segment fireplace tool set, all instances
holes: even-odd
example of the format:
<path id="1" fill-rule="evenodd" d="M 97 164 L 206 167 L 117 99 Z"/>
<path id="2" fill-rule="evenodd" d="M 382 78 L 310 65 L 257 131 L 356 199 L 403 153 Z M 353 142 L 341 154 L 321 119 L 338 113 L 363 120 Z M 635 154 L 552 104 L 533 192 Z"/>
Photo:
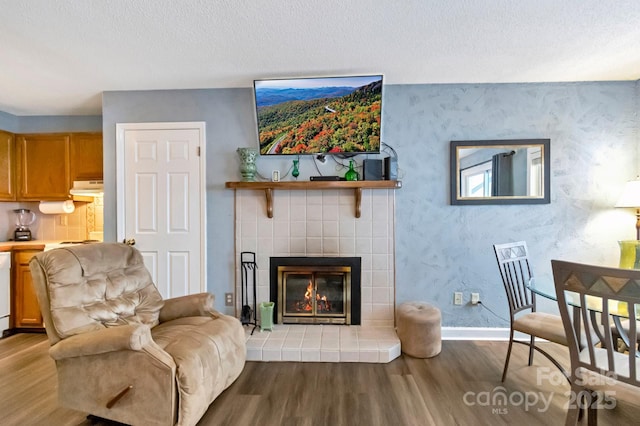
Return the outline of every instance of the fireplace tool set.
<path id="1" fill-rule="evenodd" d="M 257 271 L 256 254 L 253 252 L 241 252 L 241 298 L 242 306 L 240 319 L 243 326 L 246 325 L 253 325 L 251 336 L 257 327 L 256 306 L 256 275 Z M 251 284 L 252 290 L 251 294 L 249 294 L 249 284 Z M 248 303 L 251 295 L 252 304 Z"/>

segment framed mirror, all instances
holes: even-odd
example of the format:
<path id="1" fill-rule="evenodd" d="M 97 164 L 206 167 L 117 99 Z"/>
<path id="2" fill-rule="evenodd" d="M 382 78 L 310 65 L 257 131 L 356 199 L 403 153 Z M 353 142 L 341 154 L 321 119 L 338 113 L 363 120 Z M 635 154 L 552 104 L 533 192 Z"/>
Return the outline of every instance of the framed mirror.
<path id="1" fill-rule="evenodd" d="M 516 140 L 486 140 L 450 141 L 450 204 L 455 205 L 512 204 L 550 204 L 550 139 L 518 139 Z"/>

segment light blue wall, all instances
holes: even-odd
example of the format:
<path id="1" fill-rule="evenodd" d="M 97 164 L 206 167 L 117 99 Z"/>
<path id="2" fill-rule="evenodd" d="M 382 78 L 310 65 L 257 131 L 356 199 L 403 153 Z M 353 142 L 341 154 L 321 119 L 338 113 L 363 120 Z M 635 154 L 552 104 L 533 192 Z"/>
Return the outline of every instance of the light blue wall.
<path id="1" fill-rule="evenodd" d="M 480 307 L 452 306 L 453 291 L 463 291 L 468 299 L 470 291 L 479 291 L 485 304 L 501 316 L 507 317 L 506 301 L 491 247 L 493 243 L 524 239 L 528 242 L 536 275 L 550 280 L 550 259 L 557 258 L 615 265 L 618 256 L 616 240 L 634 238 L 633 213 L 612 209 L 625 181 L 634 178 L 638 171 L 638 111 L 640 88 L 638 81 L 605 83 L 508 84 L 486 85 L 385 85 L 384 99 L 383 140 L 397 150 L 403 188 L 396 192 L 397 303 L 409 300 L 428 300 L 441 307 L 445 326 L 507 326 L 505 322 Z M 251 88 L 128 92 L 106 92 L 103 97 L 103 130 L 105 137 L 105 218 L 115 218 L 115 124 L 122 122 L 178 121 L 205 121 L 207 128 L 207 197 L 208 289 L 218 295 L 218 308 L 222 309 L 221 294 L 233 289 L 234 261 L 233 191 L 224 189 L 224 181 L 239 180 L 236 147 L 257 145 Z M 504 138 L 551 138 L 551 204 L 527 206 L 450 206 L 448 198 L 449 140 Z M 257 166 L 265 175 L 275 168 L 285 172 L 289 159 L 261 157 Z M 115 219 L 105 222 L 105 239 L 115 239 Z M 315 174 L 312 159 L 302 160 L 303 177 Z"/>
<path id="2" fill-rule="evenodd" d="M 484 303 L 502 317 L 507 317 L 506 301 L 491 247 L 493 243 L 524 239 L 528 242 L 536 276 L 551 280 L 549 259 L 556 258 L 615 265 L 618 258 L 617 239 L 634 239 L 634 218 L 632 212 L 612 208 L 625 182 L 640 173 L 639 137 L 640 83 L 634 82 L 462 85 L 388 85 L 384 90 L 383 140 L 397 150 L 403 188 L 396 192 L 397 303 L 409 300 L 429 300 L 442 308 L 445 326 L 504 326 L 508 324 L 480 307 L 452 306 L 453 291 L 480 292 Z M 105 239 L 115 241 L 115 124 L 122 122 L 183 121 L 205 121 L 207 128 L 207 199 L 208 289 L 218 296 L 218 308 L 223 310 L 221 294 L 233 290 L 234 270 L 233 191 L 224 188 L 224 181 L 239 180 L 236 147 L 257 145 L 251 88 L 236 89 L 106 92 L 103 98 L 103 117 L 17 117 L 0 111 L 0 128 L 17 133 L 69 131 L 103 131 L 105 140 Z M 522 206 L 450 206 L 448 199 L 449 140 L 506 138 L 551 138 L 551 204 Z M 274 168 L 285 175 L 290 159 L 260 157 L 257 168 L 268 177 Z M 301 160 L 301 179 L 317 174 L 310 157 Z M 344 174 L 330 161 L 320 168 L 323 174 Z"/>
<path id="3" fill-rule="evenodd" d="M 479 292 L 486 305 L 503 317 L 507 317 L 506 301 L 492 249 L 492 243 L 526 240 L 533 258 L 534 273 L 543 278 L 551 280 L 550 259 L 557 258 L 614 265 L 618 258 L 616 240 L 634 238 L 632 212 L 617 211 L 613 207 L 625 181 L 633 178 L 638 171 L 637 98 L 634 94 L 635 82 L 605 83 L 390 86 L 384 105 L 386 114 L 385 141 L 395 146 L 399 154 L 403 188 L 397 192 L 396 208 L 397 220 L 396 234 L 397 302 L 418 299 L 431 301 L 442 308 L 444 324 L 450 326 L 504 326 L 508 324 L 480 307 L 459 307 L 451 305 L 453 291 Z M 448 201 L 448 149 L 450 140 L 512 138 L 551 138 L 551 204 L 522 206 L 449 206 Z"/>

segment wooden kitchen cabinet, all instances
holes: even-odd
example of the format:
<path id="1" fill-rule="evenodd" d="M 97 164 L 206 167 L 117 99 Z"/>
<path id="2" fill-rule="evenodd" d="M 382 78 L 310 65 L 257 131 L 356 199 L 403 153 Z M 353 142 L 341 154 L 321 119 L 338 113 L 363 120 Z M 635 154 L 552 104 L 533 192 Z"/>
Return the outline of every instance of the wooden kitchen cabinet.
<path id="1" fill-rule="evenodd" d="M 102 133 L 71 133 L 70 149 L 70 162 L 71 182 L 82 180 L 103 180 L 103 140 Z"/>
<path id="2" fill-rule="evenodd" d="M 28 250 L 14 250 L 12 261 L 12 289 L 11 293 L 13 296 L 11 318 L 12 328 L 21 329 L 43 329 L 44 325 L 42 316 L 33 284 L 29 264 L 30 259 L 42 250 L 26 249 Z"/>
<path id="3" fill-rule="evenodd" d="M 71 186 L 70 169 L 70 134 L 30 134 L 30 135 L 17 135 L 16 151 L 17 165 L 16 169 L 18 186 L 17 193 L 17 199 L 26 201 L 57 200 L 64 200 L 69 199 L 69 190 Z"/>
<path id="4" fill-rule="evenodd" d="M 15 137 L 12 133 L 0 130 L 0 201 L 16 201 L 15 168 Z"/>

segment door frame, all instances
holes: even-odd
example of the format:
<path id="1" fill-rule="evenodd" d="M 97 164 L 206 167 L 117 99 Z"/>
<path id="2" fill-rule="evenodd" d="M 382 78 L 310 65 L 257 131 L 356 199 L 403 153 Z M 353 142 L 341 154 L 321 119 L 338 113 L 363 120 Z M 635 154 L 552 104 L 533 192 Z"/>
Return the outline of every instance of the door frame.
<path id="1" fill-rule="evenodd" d="M 147 122 L 145 123 L 116 123 L 116 241 L 122 241 L 126 238 L 125 231 L 125 186 L 124 182 L 125 172 L 124 164 L 125 158 L 125 132 L 129 130 L 165 130 L 198 129 L 201 139 L 199 151 L 199 159 L 200 177 L 199 186 L 200 210 L 199 214 L 200 220 L 200 273 L 201 281 L 199 286 L 201 291 L 207 291 L 206 238 L 207 233 L 206 220 L 206 122 Z"/>

